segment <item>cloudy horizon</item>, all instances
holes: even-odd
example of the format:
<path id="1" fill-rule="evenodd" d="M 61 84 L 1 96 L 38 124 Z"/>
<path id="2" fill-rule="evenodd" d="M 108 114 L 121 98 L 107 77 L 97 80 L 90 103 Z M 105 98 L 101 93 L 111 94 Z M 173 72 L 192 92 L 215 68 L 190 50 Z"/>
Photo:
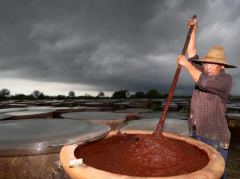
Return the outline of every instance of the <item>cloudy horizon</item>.
<path id="1" fill-rule="evenodd" d="M 239 11 L 240 1 L 236 0 L 229 1 L 225 0 L 165 0 L 161 1 L 157 0 L 113 0 L 95 1 L 71 0 L 67 1 L 61 0 L 56 1 L 48 0 L 10 0 L 1 2 L 0 21 L 0 89 L 6 88 L 10 90 L 12 95 L 17 94 L 30 94 L 36 89 L 47 95 L 68 95 L 68 91 L 74 91 L 77 96 L 88 94 L 96 96 L 99 91 L 104 91 L 106 95 L 111 96 L 113 92 L 123 89 L 132 92 L 141 91 L 146 92 L 152 89 L 158 90 L 162 95 L 169 92 L 177 66 L 176 61 L 178 56 L 181 52 L 188 32 L 187 25 L 189 19 L 194 13 L 198 16 L 199 25 L 196 42 L 198 55 L 202 58 L 213 46 L 220 45 L 225 49 L 228 63 L 240 67 L 238 58 L 240 54 L 240 42 L 238 38 L 240 15 Z M 183 67 L 175 90 L 175 95 L 191 95 L 194 87 L 193 80 Z M 227 69 L 228 73 L 232 75 L 234 81 L 231 94 L 239 95 L 240 81 L 239 83 L 240 71 L 236 69 Z"/>

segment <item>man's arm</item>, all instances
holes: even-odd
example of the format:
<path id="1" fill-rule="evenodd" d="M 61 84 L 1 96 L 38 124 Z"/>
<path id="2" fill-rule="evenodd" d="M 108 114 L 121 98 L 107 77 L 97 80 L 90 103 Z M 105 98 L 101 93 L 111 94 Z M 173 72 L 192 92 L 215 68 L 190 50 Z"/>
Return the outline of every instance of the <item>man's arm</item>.
<path id="1" fill-rule="evenodd" d="M 188 72 L 189 72 L 195 83 L 198 82 L 199 78 L 202 73 L 202 72 L 195 67 L 192 63 L 188 61 L 184 55 L 179 55 L 177 61 L 178 64 L 184 66 Z M 190 20 L 188 24 L 188 28 L 190 28 L 191 25 L 194 25 L 191 36 L 188 47 L 187 52 L 189 58 L 195 57 L 197 53 L 196 46 L 196 35 L 198 23 L 194 23 L 194 21 Z"/>
<path id="2" fill-rule="evenodd" d="M 187 51 L 188 57 L 188 58 L 192 58 L 193 57 L 197 54 L 196 45 L 196 34 L 197 30 L 198 22 L 194 24 L 194 23 L 195 22 L 190 20 L 188 24 L 188 28 L 190 28 L 191 25 L 194 25 L 193 29 L 189 43 Z"/>

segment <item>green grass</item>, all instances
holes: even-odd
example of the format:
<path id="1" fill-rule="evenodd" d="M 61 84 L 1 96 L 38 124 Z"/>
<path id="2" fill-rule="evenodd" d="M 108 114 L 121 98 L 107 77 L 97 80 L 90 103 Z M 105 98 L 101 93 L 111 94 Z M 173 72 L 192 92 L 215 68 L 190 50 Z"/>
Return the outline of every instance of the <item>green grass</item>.
<path id="1" fill-rule="evenodd" d="M 161 111 L 160 106 L 162 105 L 158 104 L 151 104 L 150 109 L 156 111 Z"/>
<path id="2" fill-rule="evenodd" d="M 189 114 L 190 112 L 190 110 L 188 109 L 180 109 L 179 113 L 180 112 L 185 114 Z"/>

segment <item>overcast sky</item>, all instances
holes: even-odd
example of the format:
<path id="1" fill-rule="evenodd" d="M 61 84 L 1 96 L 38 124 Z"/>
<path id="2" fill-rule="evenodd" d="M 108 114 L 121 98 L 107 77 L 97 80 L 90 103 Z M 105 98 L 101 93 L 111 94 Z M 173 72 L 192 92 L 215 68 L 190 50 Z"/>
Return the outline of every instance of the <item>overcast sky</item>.
<path id="1" fill-rule="evenodd" d="M 1 2 L 0 9 L 0 89 L 5 88 L 9 89 L 12 94 L 30 94 L 36 89 L 47 95 L 68 95 L 69 91 L 74 90 L 77 96 L 86 94 L 97 95 L 99 91 L 103 91 L 110 97 L 114 91 L 125 89 L 133 93 L 137 91 L 146 92 L 151 89 L 157 89 L 162 95 L 169 92 L 177 66 L 176 61 L 177 57 L 182 51 L 188 31 L 187 26 L 188 21 L 195 13 L 198 17 L 199 25 L 197 36 L 197 52 L 202 59 L 213 46 L 220 45 L 225 49 L 228 63 L 239 67 L 235 69 L 227 69 L 227 72 L 233 76 L 234 82 L 231 94 L 240 94 L 240 42 L 239 38 L 240 24 L 240 0 L 234 0 L 117 0 L 7 0 Z M 191 95 L 194 85 L 193 80 L 183 67 L 174 94 Z"/>

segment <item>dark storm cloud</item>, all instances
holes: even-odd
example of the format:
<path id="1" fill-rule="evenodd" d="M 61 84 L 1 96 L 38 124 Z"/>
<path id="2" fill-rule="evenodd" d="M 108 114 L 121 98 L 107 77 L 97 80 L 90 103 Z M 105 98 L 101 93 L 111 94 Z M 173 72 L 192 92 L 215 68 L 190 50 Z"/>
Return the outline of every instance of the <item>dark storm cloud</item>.
<path id="1" fill-rule="evenodd" d="M 234 41 L 238 29 L 239 15 L 238 11 L 239 7 L 239 1 L 211 1 L 167 0 L 163 1 L 155 0 L 115 0 L 93 1 L 72 0 L 68 1 L 63 0 L 53 1 L 46 0 L 26 1 L 5 1 L 1 3 L 0 20 L 0 68 L 2 77 L 19 78 L 47 82 L 59 82 L 71 84 L 85 84 L 91 86 L 91 90 L 98 90 L 111 91 L 123 89 L 128 89 L 134 91 L 147 91 L 154 88 L 163 93 L 168 93 L 177 66 L 175 61 L 182 50 L 188 30 L 186 26 L 189 18 L 194 14 L 198 14 L 199 25 L 197 42 L 200 56 L 204 56 L 209 49 L 218 43 L 223 45 L 228 55 L 229 60 L 233 63 L 238 61 L 240 41 Z M 192 93 L 193 83 L 187 72 L 182 72 L 179 79 L 178 90 L 185 93 Z M 240 75 L 235 70 L 234 75 Z"/>

